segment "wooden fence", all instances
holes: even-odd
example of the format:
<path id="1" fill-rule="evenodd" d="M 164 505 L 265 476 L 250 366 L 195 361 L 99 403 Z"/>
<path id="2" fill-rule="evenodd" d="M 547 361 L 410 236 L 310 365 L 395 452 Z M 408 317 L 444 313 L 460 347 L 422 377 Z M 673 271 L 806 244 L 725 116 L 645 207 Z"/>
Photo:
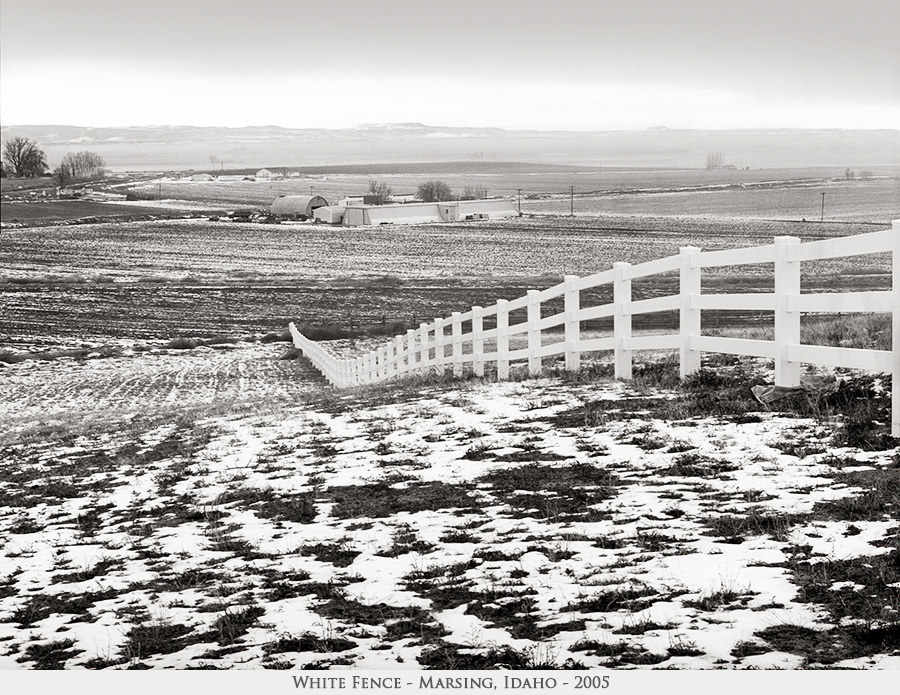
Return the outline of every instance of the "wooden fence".
<path id="1" fill-rule="evenodd" d="M 775 237 L 773 245 L 705 252 L 695 247 L 682 247 L 678 255 L 638 264 L 615 263 L 611 269 L 584 277 L 566 276 L 564 282 L 543 290 L 529 290 L 526 295 L 512 301 L 502 299 L 490 307 L 472 307 L 470 311 L 435 320 L 395 338 L 378 349 L 347 359 L 336 358 L 289 324 L 294 343 L 331 384 L 340 387 L 370 384 L 413 372 L 451 367 L 457 376 L 469 365 L 475 375 L 483 376 L 486 363 L 496 364 L 497 379 L 508 378 L 511 361 L 527 361 L 529 374 L 541 374 L 543 358 L 564 355 L 566 370 L 579 370 L 581 354 L 600 351 L 613 351 L 616 379 L 631 379 L 634 350 L 678 349 L 682 377 L 699 369 L 702 351 L 774 359 L 776 386 L 798 386 L 803 363 L 892 373 L 893 381 L 891 426 L 893 436 L 900 436 L 900 220 L 894 220 L 890 229 L 859 235 L 802 243 L 795 237 Z M 886 312 L 892 314 L 892 351 L 800 344 L 800 318 L 802 312 Z M 892 256 L 892 289 L 883 291 L 801 293 L 801 262 L 891 252 Z M 774 263 L 774 293 L 701 294 L 701 273 L 705 268 Z M 708 336 L 701 333 L 702 310 L 757 310 L 774 312 L 774 341 Z M 673 271 L 679 272 L 679 294 L 632 301 L 631 281 Z M 679 331 L 665 335 L 632 335 L 633 315 L 676 310 L 679 315 Z M 606 317 L 613 317 L 613 337 L 583 338 L 581 323 Z M 613 302 L 598 306 L 581 306 L 582 291 L 612 284 Z M 562 297 L 563 311 L 542 317 L 542 304 Z M 525 310 L 526 320 L 510 324 L 510 312 Z M 485 318 L 494 318 L 495 327 L 485 330 Z M 511 349 L 510 339 L 525 346 Z M 463 334 L 463 323 L 471 329 Z"/>

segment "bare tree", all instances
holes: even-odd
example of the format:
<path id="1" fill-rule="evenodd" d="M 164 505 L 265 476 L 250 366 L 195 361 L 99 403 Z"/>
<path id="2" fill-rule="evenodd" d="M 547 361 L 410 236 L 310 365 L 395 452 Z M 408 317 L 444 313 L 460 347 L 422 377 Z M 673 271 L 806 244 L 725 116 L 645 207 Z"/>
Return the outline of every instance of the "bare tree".
<path id="1" fill-rule="evenodd" d="M 371 198 L 373 203 L 378 205 L 383 204 L 391 198 L 392 190 L 386 183 L 373 180 L 369 180 L 369 193 L 367 197 Z"/>
<path id="2" fill-rule="evenodd" d="M 42 174 L 48 169 L 45 153 L 37 147 L 37 142 L 22 136 L 17 136 L 7 141 L 4 147 L 3 158 L 10 166 L 13 174 L 20 177 L 34 177 Z"/>
<path id="3" fill-rule="evenodd" d="M 429 180 L 418 186 L 416 197 L 426 202 L 432 202 L 450 200 L 453 198 L 453 193 L 449 186 L 444 182 L 439 180 Z"/>
<path id="4" fill-rule="evenodd" d="M 488 196 L 488 189 L 484 186 L 465 186 L 462 196 L 463 199 L 486 199 Z"/>
<path id="5" fill-rule="evenodd" d="M 710 170 L 717 169 L 721 169 L 723 166 L 723 154 L 720 152 L 709 152 L 706 156 L 706 169 Z"/>
<path id="6" fill-rule="evenodd" d="M 61 164 L 53 170 L 52 175 L 58 187 L 65 188 L 71 184 L 74 180 L 69 169 Z"/>
<path id="7" fill-rule="evenodd" d="M 72 180 L 80 180 L 89 179 L 103 174 L 104 160 L 98 154 L 88 151 L 73 153 L 67 153 L 63 158 L 60 165 L 61 168 L 65 169 Z"/>

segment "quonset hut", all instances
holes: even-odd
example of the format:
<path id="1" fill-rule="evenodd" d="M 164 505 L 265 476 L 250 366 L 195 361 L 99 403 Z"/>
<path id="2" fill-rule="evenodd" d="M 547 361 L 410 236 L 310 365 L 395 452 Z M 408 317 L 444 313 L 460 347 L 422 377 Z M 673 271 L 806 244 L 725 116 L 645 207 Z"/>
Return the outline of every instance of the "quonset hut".
<path id="1" fill-rule="evenodd" d="M 312 218 L 315 210 L 320 207 L 328 206 L 328 201 L 324 198 L 320 196 L 282 195 L 275 199 L 270 207 L 271 214 L 281 217 L 296 219 L 308 219 Z"/>

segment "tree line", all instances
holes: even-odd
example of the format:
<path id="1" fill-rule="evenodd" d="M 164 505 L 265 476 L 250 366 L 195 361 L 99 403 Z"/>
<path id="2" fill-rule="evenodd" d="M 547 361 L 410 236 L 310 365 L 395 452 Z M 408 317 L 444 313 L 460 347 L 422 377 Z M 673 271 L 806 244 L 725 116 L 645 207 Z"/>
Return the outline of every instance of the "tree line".
<path id="1" fill-rule="evenodd" d="M 45 175 L 49 169 L 46 156 L 35 141 L 23 136 L 16 136 L 6 141 L 3 148 L 2 161 L 0 165 L 0 175 L 31 178 Z M 105 163 L 102 157 L 94 152 L 84 151 L 73 153 L 67 153 L 56 168 L 52 172 L 53 180 L 62 188 L 76 182 L 89 180 L 102 175 L 104 171 Z"/>
<path id="2" fill-rule="evenodd" d="M 446 182 L 439 180 L 429 180 L 419 185 L 415 196 L 424 202 L 437 202 L 455 200 L 457 196 Z M 382 204 L 389 201 L 393 193 L 392 189 L 385 183 L 374 180 L 369 180 L 369 191 L 366 197 L 376 204 Z M 487 188 L 466 186 L 461 197 L 465 199 L 487 198 Z"/>

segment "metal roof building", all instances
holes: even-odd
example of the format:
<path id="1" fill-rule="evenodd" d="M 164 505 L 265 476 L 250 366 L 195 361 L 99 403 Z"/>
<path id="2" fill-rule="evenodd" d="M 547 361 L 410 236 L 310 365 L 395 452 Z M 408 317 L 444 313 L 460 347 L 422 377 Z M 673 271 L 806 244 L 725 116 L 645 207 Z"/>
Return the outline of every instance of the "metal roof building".
<path id="1" fill-rule="evenodd" d="M 320 207 L 328 206 L 328 201 L 321 196 L 281 195 L 273 201 L 270 207 L 270 213 L 283 217 L 290 217 L 297 218 L 301 217 L 312 218 L 315 210 Z"/>

